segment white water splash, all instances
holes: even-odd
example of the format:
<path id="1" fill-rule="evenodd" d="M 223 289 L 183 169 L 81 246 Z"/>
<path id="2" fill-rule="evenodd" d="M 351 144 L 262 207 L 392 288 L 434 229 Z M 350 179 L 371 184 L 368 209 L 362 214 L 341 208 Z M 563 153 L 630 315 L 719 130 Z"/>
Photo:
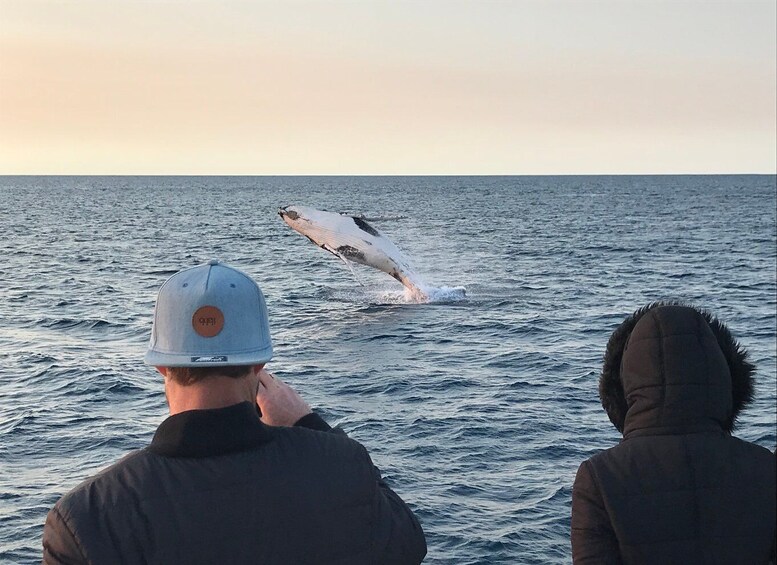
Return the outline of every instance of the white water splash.
<path id="1" fill-rule="evenodd" d="M 367 292 L 369 298 L 380 304 L 417 304 L 458 302 L 467 300 L 466 291 L 465 287 L 436 287 L 424 285 L 421 288 L 425 294 L 421 295 L 409 289 L 397 290 L 383 290 Z"/>
<path id="2" fill-rule="evenodd" d="M 428 298 L 428 302 L 454 302 L 463 301 L 467 299 L 465 287 L 451 287 L 444 286 L 440 287 L 427 287 L 425 288 Z"/>

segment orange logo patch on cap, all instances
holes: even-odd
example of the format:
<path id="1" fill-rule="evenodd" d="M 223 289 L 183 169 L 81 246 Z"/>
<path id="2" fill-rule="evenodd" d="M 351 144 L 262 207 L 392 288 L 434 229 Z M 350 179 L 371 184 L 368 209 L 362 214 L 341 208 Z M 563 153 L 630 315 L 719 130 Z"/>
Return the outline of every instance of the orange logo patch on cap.
<path id="1" fill-rule="evenodd" d="M 218 335 L 223 328 L 224 324 L 224 316 L 219 308 L 212 306 L 202 306 L 194 314 L 192 318 L 192 325 L 196 333 L 203 337 L 209 338 Z"/>

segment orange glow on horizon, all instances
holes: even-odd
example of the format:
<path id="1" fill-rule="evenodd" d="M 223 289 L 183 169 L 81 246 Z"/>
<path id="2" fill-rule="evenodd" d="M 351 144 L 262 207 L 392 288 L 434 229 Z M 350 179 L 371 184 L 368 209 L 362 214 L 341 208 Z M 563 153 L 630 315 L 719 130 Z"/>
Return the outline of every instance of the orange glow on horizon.
<path id="1" fill-rule="evenodd" d="M 635 28 L 633 43 L 619 26 L 639 26 L 627 8 L 577 7 L 565 3 L 566 17 L 536 3 L 488 5 L 477 13 L 468 5 L 444 4 L 454 13 L 444 22 L 429 8 L 378 2 L 365 6 L 308 4 L 295 10 L 271 3 L 254 6 L 234 2 L 185 4 L 113 2 L 111 8 L 86 0 L 68 3 L 4 2 L 0 33 L 0 174 L 510 174 L 743 172 L 774 173 L 777 148 L 775 21 L 772 3 L 755 2 L 737 9 L 746 15 L 737 18 L 718 6 L 719 18 L 698 4 L 698 17 L 709 20 L 688 39 L 682 26 L 656 30 L 655 45 L 641 45 L 650 30 Z M 517 33 L 545 25 L 549 37 Z M 636 11 L 658 10 L 658 3 L 631 7 Z M 751 43 L 726 50 L 733 38 Z M 693 17 L 693 8 L 686 6 L 680 16 Z M 41 17 L 40 3 L 53 11 Z"/>

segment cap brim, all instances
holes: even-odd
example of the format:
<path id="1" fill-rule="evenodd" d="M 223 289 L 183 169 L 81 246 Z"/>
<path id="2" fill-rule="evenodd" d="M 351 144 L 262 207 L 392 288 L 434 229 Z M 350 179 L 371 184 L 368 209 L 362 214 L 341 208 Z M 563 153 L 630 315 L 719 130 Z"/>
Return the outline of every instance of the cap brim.
<path id="1" fill-rule="evenodd" d="M 221 366 L 248 365 L 263 364 L 269 362 L 272 357 L 272 346 L 249 352 L 242 352 L 234 354 L 216 355 L 172 354 L 148 349 L 143 361 L 148 365 L 160 367 L 188 367 Z"/>

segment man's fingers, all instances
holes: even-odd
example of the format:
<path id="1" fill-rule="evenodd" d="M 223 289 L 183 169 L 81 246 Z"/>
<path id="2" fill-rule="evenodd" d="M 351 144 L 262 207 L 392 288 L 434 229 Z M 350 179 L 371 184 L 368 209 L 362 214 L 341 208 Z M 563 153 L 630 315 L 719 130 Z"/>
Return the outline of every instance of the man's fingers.
<path id="1" fill-rule="evenodd" d="M 270 386 L 274 383 L 274 379 L 271 373 L 263 369 L 259 373 L 259 379 L 260 385 L 266 387 Z"/>

